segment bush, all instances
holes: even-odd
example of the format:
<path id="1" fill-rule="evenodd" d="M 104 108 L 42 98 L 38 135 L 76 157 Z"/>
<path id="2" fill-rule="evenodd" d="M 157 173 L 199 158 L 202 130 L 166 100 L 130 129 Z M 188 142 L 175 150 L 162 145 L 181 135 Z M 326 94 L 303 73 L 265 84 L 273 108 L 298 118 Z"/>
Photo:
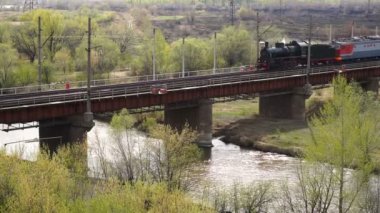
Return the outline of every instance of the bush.
<path id="1" fill-rule="evenodd" d="M 255 18 L 255 13 L 251 10 L 245 7 L 241 7 L 239 11 L 238 12 L 239 15 L 242 20 L 251 20 Z"/>
<path id="2" fill-rule="evenodd" d="M 212 210 L 201 205 L 193 203 L 191 199 L 185 196 L 183 192 L 174 189 L 170 191 L 166 183 L 154 184 L 145 183 L 141 182 L 129 183 L 117 181 L 113 179 L 107 180 L 95 180 L 89 181 L 86 174 L 87 163 L 86 158 L 86 146 L 83 144 L 74 144 L 74 145 L 61 148 L 55 156 L 51 157 L 47 154 L 40 154 L 38 158 L 35 162 L 23 161 L 14 156 L 7 156 L 4 152 L 0 151 L 0 212 L 114 212 L 177 212 L 184 208 L 188 212 L 212 212 Z"/>
<path id="3" fill-rule="evenodd" d="M 26 86 L 34 83 L 38 81 L 38 74 L 37 67 L 32 64 L 28 63 L 26 64 L 20 64 L 17 68 L 15 72 L 15 76 L 16 80 L 18 86 Z"/>
<path id="4" fill-rule="evenodd" d="M 53 74 L 54 70 L 54 66 L 53 64 L 49 62 L 46 62 L 42 64 L 42 74 L 41 72 L 42 78 L 42 83 L 47 84 L 49 84 L 54 81 Z"/>

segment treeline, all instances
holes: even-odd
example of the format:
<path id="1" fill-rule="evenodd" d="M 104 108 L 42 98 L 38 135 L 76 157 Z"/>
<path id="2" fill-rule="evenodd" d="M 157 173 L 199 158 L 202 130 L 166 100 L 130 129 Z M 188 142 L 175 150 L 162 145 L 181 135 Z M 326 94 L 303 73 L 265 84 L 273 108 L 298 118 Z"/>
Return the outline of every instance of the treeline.
<path id="1" fill-rule="evenodd" d="M 158 5 L 171 4 L 177 4 L 194 5 L 201 4 L 213 6 L 217 6 L 228 7 L 230 3 L 229 0 L 112 0 L 102 1 L 96 0 L 84 1 L 80 2 L 73 0 L 43 0 L 39 2 L 44 6 L 51 7 L 55 7 L 58 9 L 76 9 L 84 5 L 89 6 L 95 2 L 99 5 L 104 6 L 109 9 L 115 9 L 128 8 L 129 6 L 142 5 L 154 4 Z M 293 6 L 305 4 L 306 5 L 337 5 L 344 4 L 361 5 L 357 1 L 351 0 L 343 0 L 345 1 L 338 0 L 291 0 L 293 1 L 286 0 L 282 0 L 283 5 L 291 5 Z M 234 0 L 236 5 L 249 6 L 276 6 L 280 4 L 280 0 Z M 379 3 L 379 0 L 372 0 L 372 3 Z M 364 0 L 361 3 L 365 5 L 368 2 Z"/>
<path id="2" fill-rule="evenodd" d="M 83 8 L 74 12 L 62 12 L 50 10 L 36 10 L 22 15 L 18 20 L 17 24 L 10 22 L 0 24 L 0 87 L 24 86 L 36 83 L 38 48 L 38 16 L 42 21 L 42 34 L 43 54 L 42 80 L 45 85 L 55 81 L 72 80 L 84 80 L 87 61 L 87 29 L 88 17 L 93 18 L 92 59 L 92 68 L 96 78 L 109 78 L 112 70 L 130 70 L 133 75 L 152 75 L 153 28 L 150 18 L 150 13 L 144 9 L 132 9 L 129 14 L 119 14 L 112 12 L 101 12 Z M 226 67 L 237 66 L 254 62 L 256 55 L 255 35 L 242 26 L 224 28 L 217 36 L 217 67 Z M 184 45 L 185 63 L 186 71 L 209 69 L 213 67 L 213 50 L 214 46 L 213 35 L 208 38 L 197 38 L 187 37 Z M 181 69 L 182 39 L 169 43 L 158 28 L 156 36 L 156 60 L 157 73 L 179 72 Z M 267 32 L 268 38 L 278 34 L 279 30 L 272 26 Z"/>

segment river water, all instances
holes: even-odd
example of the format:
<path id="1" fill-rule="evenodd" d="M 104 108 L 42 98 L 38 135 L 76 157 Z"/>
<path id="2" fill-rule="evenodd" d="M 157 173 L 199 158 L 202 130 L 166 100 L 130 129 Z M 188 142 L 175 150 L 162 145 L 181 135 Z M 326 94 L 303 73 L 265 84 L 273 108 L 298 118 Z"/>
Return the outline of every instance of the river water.
<path id="1" fill-rule="evenodd" d="M 192 178 L 197 182 L 202 183 L 206 183 L 219 186 L 229 186 L 236 182 L 249 184 L 253 182 L 264 181 L 282 182 L 287 180 L 292 182 L 296 180 L 296 169 L 299 164 L 299 160 L 287 156 L 250 150 L 243 149 L 238 146 L 231 144 L 226 144 L 217 138 L 212 141 L 214 146 L 211 150 L 211 156 L 209 160 L 205 160 Z M 0 149 L 5 149 L 7 153 L 18 152 L 22 152 L 22 158 L 27 159 L 34 160 L 39 149 L 38 136 L 38 128 L 20 130 L 7 133 L 0 131 Z M 96 121 L 96 125 L 88 134 L 88 162 L 89 168 L 93 171 L 97 167 L 98 161 L 98 157 L 95 149 L 100 147 L 106 149 L 108 149 L 107 158 L 113 158 L 112 150 L 107 148 L 112 142 L 112 134 L 107 123 Z M 138 132 L 135 136 L 139 140 L 144 140 L 145 136 Z M 99 146 L 98 140 L 101 142 L 101 146 Z M 20 143 L 12 143 L 20 141 Z"/>

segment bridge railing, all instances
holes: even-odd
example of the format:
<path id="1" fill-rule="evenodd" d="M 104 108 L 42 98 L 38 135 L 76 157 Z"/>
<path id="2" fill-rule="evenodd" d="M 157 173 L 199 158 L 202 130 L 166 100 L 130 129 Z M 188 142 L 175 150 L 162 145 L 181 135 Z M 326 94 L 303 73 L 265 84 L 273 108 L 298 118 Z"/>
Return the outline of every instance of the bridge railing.
<path id="1" fill-rule="evenodd" d="M 306 76 L 306 68 L 300 68 L 298 69 L 274 72 L 249 72 L 226 76 L 220 75 L 210 75 L 208 77 L 185 81 L 179 80 L 169 81 L 167 84 L 168 91 L 196 88 L 239 83 L 246 82 L 267 80 L 273 78 L 285 78 L 295 76 Z M 88 94 L 84 91 L 80 91 L 78 92 L 62 92 L 54 94 L 37 96 L 39 95 L 18 97 L 14 98 L 10 97 L 9 99 L 5 97 L 0 101 L 0 109 L 25 105 L 34 105 L 50 103 L 75 102 L 85 100 Z M 155 82 L 148 79 L 148 83 L 138 84 L 123 84 L 118 87 L 108 88 L 94 87 L 91 94 L 91 99 L 100 99 L 112 97 L 134 95 L 148 93 L 150 93 L 151 87 Z M 337 65 L 325 67 L 315 67 L 311 69 L 310 75 L 315 75 L 320 73 L 333 72 L 341 72 L 358 69 L 380 67 L 380 61 L 374 61 L 370 62 L 367 62 L 351 64 L 347 64 L 342 67 L 341 65 Z M 234 69 L 224 69 L 225 72 L 234 72 Z"/>
<path id="2" fill-rule="evenodd" d="M 0 88 L 0 95 L 11 94 L 34 93 L 41 91 L 46 91 L 61 90 L 79 88 L 85 88 L 87 85 L 87 81 L 73 81 L 69 82 L 56 82 L 49 84 L 25 86 L 20 87 Z M 136 76 L 120 78 L 102 79 L 91 80 L 91 86 L 103 86 L 119 84 L 133 83 L 142 82 L 146 82 L 153 81 L 153 75 L 144 75 L 142 76 Z M 183 76 L 182 72 L 178 72 L 174 73 L 169 73 L 157 74 L 155 80 L 162 80 L 182 78 Z M 187 71 L 184 73 L 185 77 L 198 76 L 213 75 L 213 69 L 206 69 L 208 70 Z M 218 68 L 215 73 L 216 75 L 221 74 L 239 72 L 241 71 L 241 67 L 231 67 L 227 68 Z"/>

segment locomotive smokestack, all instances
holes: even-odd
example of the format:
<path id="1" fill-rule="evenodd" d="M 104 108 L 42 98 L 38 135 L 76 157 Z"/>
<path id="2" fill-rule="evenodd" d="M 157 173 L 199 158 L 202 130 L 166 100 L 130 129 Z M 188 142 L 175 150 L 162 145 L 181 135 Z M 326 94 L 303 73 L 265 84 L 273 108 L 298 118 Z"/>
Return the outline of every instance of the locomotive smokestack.
<path id="1" fill-rule="evenodd" d="M 269 48 L 269 42 L 265 42 L 265 47 L 266 49 Z"/>

